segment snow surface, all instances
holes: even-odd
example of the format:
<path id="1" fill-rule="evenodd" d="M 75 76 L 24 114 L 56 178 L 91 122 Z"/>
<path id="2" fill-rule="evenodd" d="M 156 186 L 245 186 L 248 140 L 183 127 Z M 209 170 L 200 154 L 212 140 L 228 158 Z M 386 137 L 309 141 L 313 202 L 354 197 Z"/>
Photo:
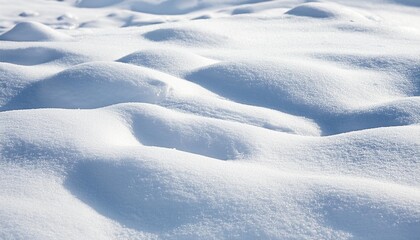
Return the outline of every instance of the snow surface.
<path id="1" fill-rule="evenodd" d="M 420 0 L 337 0 L 315 1 L 291 0 L 35 0 L 0 0 L 0 239 L 382 239 L 420 239 Z"/>

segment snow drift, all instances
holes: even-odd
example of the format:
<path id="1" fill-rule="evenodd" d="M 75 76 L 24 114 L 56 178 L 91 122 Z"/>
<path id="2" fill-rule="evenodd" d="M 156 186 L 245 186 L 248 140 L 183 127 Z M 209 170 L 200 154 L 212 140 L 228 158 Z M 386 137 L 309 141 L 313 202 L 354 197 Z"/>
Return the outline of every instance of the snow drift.
<path id="1" fill-rule="evenodd" d="M 0 1 L 0 239 L 382 239 L 417 239 L 420 234 L 420 26 L 420 10 L 414 0 L 325 1 L 275 0 L 172 0 L 152 1 L 148 0 L 10 1 Z"/>
<path id="2" fill-rule="evenodd" d="M 6 32 L 0 35 L 0 40 L 15 41 L 57 41 L 66 40 L 70 39 L 70 37 L 38 22 L 23 22 L 16 24 L 13 28 Z"/>

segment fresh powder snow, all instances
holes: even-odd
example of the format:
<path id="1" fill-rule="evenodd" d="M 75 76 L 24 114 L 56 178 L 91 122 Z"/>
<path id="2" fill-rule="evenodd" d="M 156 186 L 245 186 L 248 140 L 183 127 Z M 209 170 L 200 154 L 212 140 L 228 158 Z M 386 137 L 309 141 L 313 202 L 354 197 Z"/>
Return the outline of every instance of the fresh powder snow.
<path id="1" fill-rule="evenodd" d="M 420 0 L 334 0 L 316 1 L 294 0 L 0 0 L 0 239 L 99 239 L 250 239 L 332 239 L 420 240 Z"/>

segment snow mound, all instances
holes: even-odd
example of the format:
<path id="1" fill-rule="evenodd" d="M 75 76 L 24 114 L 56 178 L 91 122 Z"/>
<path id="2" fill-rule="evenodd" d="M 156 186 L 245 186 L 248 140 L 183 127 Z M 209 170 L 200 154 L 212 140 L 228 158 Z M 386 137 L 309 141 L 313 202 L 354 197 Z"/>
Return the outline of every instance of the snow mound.
<path id="1" fill-rule="evenodd" d="M 237 102 L 273 109 L 287 113 L 312 119 L 320 126 L 323 135 L 327 135 L 379 127 L 413 124 L 419 123 L 417 118 L 419 109 L 415 104 L 416 100 L 413 96 L 413 84 L 411 78 L 395 78 L 384 73 L 370 70 L 356 71 L 339 67 L 335 65 L 325 65 L 321 67 L 317 62 L 300 60 L 298 65 L 293 59 L 286 61 L 276 61 L 276 63 L 267 61 L 242 61 L 217 63 L 197 70 L 186 76 L 186 78 L 224 97 Z"/>
<path id="2" fill-rule="evenodd" d="M 179 44 L 194 45 L 200 45 L 198 46 L 207 45 L 221 45 L 226 44 L 228 38 L 222 35 L 210 32 L 197 29 L 189 28 L 162 28 L 148 32 L 143 35 L 147 40 L 158 42 L 167 42 Z"/>
<path id="3" fill-rule="evenodd" d="M 165 99 L 170 96 L 172 91 L 178 94 L 190 93 L 206 95 L 206 91 L 188 82 L 154 70 L 122 63 L 91 62 L 75 66 L 67 69 L 53 76 L 37 82 L 28 87 L 23 91 L 5 107 L 6 109 L 51 107 L 70 108 L 95 108 L 125 102 L 141 102 L 156 103 Z"/>
<path id="4" fill-rule="evenodd" d="M 66 181 L 67 188 L 89 205 L 106 216 L 120 221 L 125 225 L 137 230 L 151 232 L 159 231 L 176 239 L 183 238 L 187 235 L 189 239 L 216 236 L 224 239 L 231 238 L 230 234 L 225 233 L 227 229 L 235 234 L 236 239 L 252 239 L 260 237 L 278 239 L 287 238 L 289 229 L 280 223 L 286 222 L 299 230 L 299 236 L 303 238 L 317 238 L 328 234 L 340 239 L 345 239 L 355 235 L 364 238 L 371 237 L 381 239 L 388 237 L 408 239 L 419 232 L 416 228 L 416 217 L 419 213 L 415 206 L 418 202 L 418 192 L 412 188 L 363 179 L 348 179 L 334 176 L 325 178 L 317 176 L 309 177 L 278 172 L 263 171 L 267 169 L 256 167 L 252 168 L 246 165 L 213 163 L 202 159 L 197 159 L 184 168 L 178 158 L 183 156 L 174 153 L 175 158 L 172 162 L 168 159 L 158 161 L 158 163 L 143 159 L 139 161 L 125 160 L 118 163 L 110 161 L 99 162 L 91 161 L 79 164 L 69 175 Z M 350 215 L 353 222 L 350 232 L 346 221 Z M 236 168 L 237 175 L 233 178 L 228 172 Z M 282 209 L 282 214 L 274 214 L 272 209 Z M 244 226 L 249 229 L 262 229 L 254 231 L 241 231 Z M 371 220 L 378 218 L 383 221 L 371 224 Z M 313 214 L 305 218 L 305 209 Z M 275 182 L 281 182 L 283 187 L 275 187 Z M 393 193 L 402 196 L 398 199 L 392 197 Z M 288 218 L 290 214 L 294 216 L 295 220 Z M 254 197 L 252 193 L 258 193 L 258 198 Z M 321 226 L 319 222 L 324 222 L 327 226 Z M 399 202 L 404 198 L 404 206 Z M 369 224 L 370 228 L 366 228 L 364 224 Z M 187 228 L 195 230 L 185 232 Z M 208 170 L 201 170 L 200 165 Z M 302 191 L 308 194 L 302 196 Z M 205 216 L 199 215 L 205 211 Z M 263 198 L 263 203 L 258 199 Z M 315 232 L 310 230 L 316 228 Z M 258 175 L 264 172 L 263 176 Z"/>
<path id="5" fill-rule="evenodd" d="M 1 109 L 24 89 L 27 87 L 37 79 L 47 76 L 50 72 L 37 69 L 28 68 L 25 66 L 12 64 L 8 63 L 4 63 L 0 62 L 0 84 L 2 88 L 0 92 L 0 109 Z M 13 81 L 10 80 L 13 79 Z"/>
<path id="6" fill-rule="evenodd" d="M 167 49 L 144 49 L 146 50 L 137 51 L 126 56 L 125 56 L 117 61 L 151 68 L 174 75 L 180 76 L 191 70 L 208 65 L 215 63 L 216 61 L 188 52 L 179 50 Z"/>
<path id="7" fill-rule="evenodd" d="M 220 95 L 239 102 L 266 107 L 304 116 L 313 117 L 328 113 L 339 112 L 370 104 L 377 103 L 389 98 L 396 98 L 406 94 L 399 89 L 399 82 L 381 74 L 373 72 L 365 72 L 362 79 L 360 73 L 331 66 L 320 66 L 315 63 L 302 61 L 297 65 L 294 60 L 273 62 L 265 61 L 253 61 L 223 62 L 199 69 L 190 74 L 187 78 Z"/>
<path id="8" fill-rule="evenodd" d="M 308 2 L 310 3 L 305 3 L 288 10 L 285 14 L 304 17 L 317 18 L 344 18 L 354 20 L 366 19 L 364 16 L 352 10 L 341 5 L 335 3 L 319 2 Z"/>
<path id="9" fill-rule="evenodd" d="M 250 136 L 246 137 L 241 132 L 241 128 L 242 124 L 234 123 L 228 121 L 218 120 L 187 114 L 148 104 L 133 104 L 128 105 L 126 104 L 113 107 L 131 124 L 134 134 L 141 144 L 148 146 L 156 146 L 180 150 L 214 158 L 224 160 L 239 158 L 244 158 L 252 152 L 252 143 L 247 140 Z"/>
<path id="10" fill-rule="evenodd" d="M 56 41 L 69 40 L 71 36 L 59 32 L 41 23 L 37 22 L 23 22 L 16 24 L 13 28 L 6 32 L 0 35 L 0 40 L 13 41 Z"/>

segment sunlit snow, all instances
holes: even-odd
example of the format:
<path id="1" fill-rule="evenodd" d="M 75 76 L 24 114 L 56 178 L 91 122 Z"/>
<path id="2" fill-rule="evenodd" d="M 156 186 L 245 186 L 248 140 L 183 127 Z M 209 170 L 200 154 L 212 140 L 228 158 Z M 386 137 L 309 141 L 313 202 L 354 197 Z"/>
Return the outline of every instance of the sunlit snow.
<path id="1" fill-rule="evenodd" d="M 420 239 L 420 0 L 336 0 L 314 1 L 292 0 L 0 0 L 0 239 L 332 239 Z"/>

